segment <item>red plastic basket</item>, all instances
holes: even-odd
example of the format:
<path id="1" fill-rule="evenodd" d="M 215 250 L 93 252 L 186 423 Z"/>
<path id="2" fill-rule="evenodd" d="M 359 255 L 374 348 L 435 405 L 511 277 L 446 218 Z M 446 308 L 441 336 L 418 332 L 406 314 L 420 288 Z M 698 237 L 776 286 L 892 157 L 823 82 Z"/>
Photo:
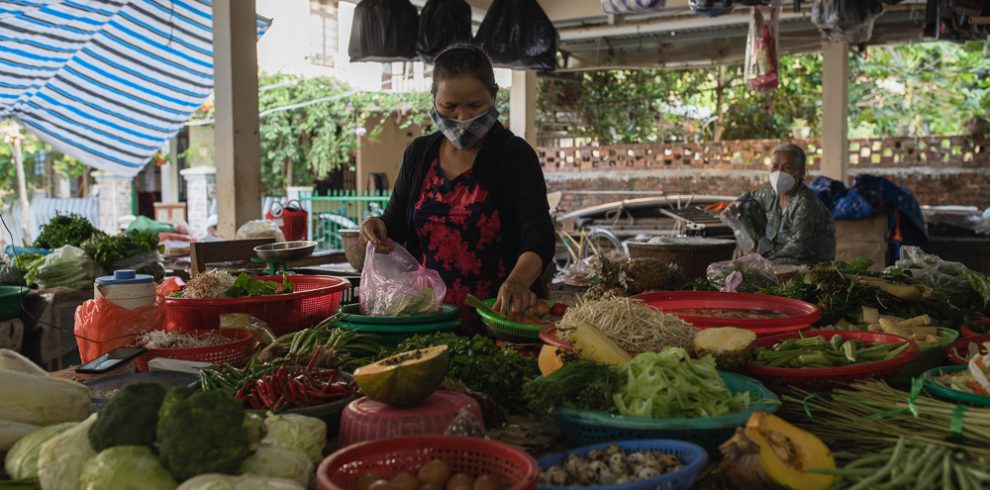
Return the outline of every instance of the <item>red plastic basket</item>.
<path id="1" fill-rule="evenodd" d="M 946 349 L 947 358 L 954 364 L 961 365 L 969 364 L 966 359 L 968 355 L 968 344 L 975 343 L 979 347 L 980 353 L 985 355 L 989 351 L 982 346 L 986 342 L 990 342 L 990 334 L 983 334 L 974 336 L 960 338 Z"/>
<path id="2" fill-rule="evenodd" d="M 911 345 L 895 358 L 876 362 L 833 368 L 781 368 L 761 366 L 751 364 L 745 367 L 746 373 L 759 379 L 769 385 L 780 386 L 794 386 L 811 390 L 827 389 L 867 378 L 885 378 L 895 374 L 904 366 L 919 355 L 920 351 L 915 341 L 907 341 Z M 769 348 L 780 341 L 801 337 L 821 336 L 828 340 L 837 335 L 847 340 L 860 340 L 866 343 L 899 344 L 906 341 L 903 337 L 882 333 L 841 330 L 813 330 L 815 331 L 796 332 L 760 338 L 756 342 L 757 347 Z"/>
<path id="3" fill-rule="evenodd" d="M 447 461 L 452 473 L 464 473 L 476 476 L 490 474 L 499 480 L 507 490 L 532 490 L 536 488 L 539 468 L 535 460 L 522 450 L 499 442 L 478 438 L 450 436 L 414 436 L 365 442 L 347 447 L 332 454 L 321 463 L 317 472 L 317 482 L 319 490 L 352 490 L 356 488 L 357 480 L 368 473 L 373 472 L 381 478 L 390 479 L 402 472 L 416 473 L 421 466 L 435 458 Z"/>
<path id="4" fill-rule="evenodd" d="M 165 358 L 192 361 L 205 362 L 216 364 L 225 363 L 237 366 L 244 363 L 248 358 L 254 338 L 252 334 L 246 331 L 228 330 L 218 330 L 219 334 L 229 339 L 228 343 L 194 348 L 181 348 L 149 349 L 135 360 L 135 366 L 138 371 L 148 371 L 148 361 L 157 358 Z M 205 334 L 211 331 L 199 330 L 193 334 Z"/>
<path id="5" fill-rule="evenodd" d="M 821 317 L 818 307 L 805 302 L 781 297 L 758 294 L 713 292 L 685 292 L 662 292 L 642 294 L 632 297 L 643 301 L 650 306 L 679 317 L 698 328 L 723 327 L 736 327 L 750 330 L 759 335 L 770 335 L 797 331 L 808 327 Z M 710 309 L 774 311 L 787 315 L 783 318 L 736 319 L 679 314 L 678 310 L 697 309 Z"/>
<path id="6" fill-rule="evenodd" d="M 990 318 L 982 317 L 973 321 L 969 324 L 965 325 L 960 328 L 960 334 L 964 337 L 970 337 L 981 336 L 990 333 Z"/>
<path id="7" fill-rule="evenodd" d="M 341 416 L 338 447 L 345 447 L 353 444 L 367 441 L 414 435 L 442 435 L 461 410 L 468 409 L 480 423 L 484 423 L 483 415 L 478 403 L 470 396 L 455 392 L 442 390 L 433 393 L 424 403 L 418 406 L 405 408 L 395 408 L 364 397 L 354 401 L 345 408 Z"/>
<path id="8" fill-rule="evenodd" d="M 211 330 L 219 327 L 219 315 L 226 313 L 243 313 L 254 316 L 266 322 L 276 335 L 283 335 L 310 327 L 337 313 L 343 291 L 350 287 L 350 281 L 335 276 L 296 275 L 286 277 L 295 286 L 295 292 L 287 294 L 249 297 L 207 299 L 165 298 L 166 330 L 188 331 L 193 330 Z M 254 279 L 281 282 L 282 276 L 262 276 Z"/>

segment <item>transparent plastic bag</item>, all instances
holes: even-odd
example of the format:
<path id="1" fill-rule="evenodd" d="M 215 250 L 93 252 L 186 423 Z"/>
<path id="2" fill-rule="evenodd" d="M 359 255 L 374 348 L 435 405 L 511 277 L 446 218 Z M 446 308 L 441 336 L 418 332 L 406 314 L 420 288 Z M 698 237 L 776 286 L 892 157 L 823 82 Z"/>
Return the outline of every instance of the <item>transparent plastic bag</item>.
<path id="1" fill-rule="evenodd" d="M 900 259 L 896 262 L 894 267 L 910 272 L 911 277 L 915 280 L 939 290 L 952 291 L 964 291 L 970 289 L 970 284 L 962 273 L 967 267 L 961 263 L 946 261 L 935 255 L 926 253 L 916 246 L 902 246 L 900 252 Z M 893 268 L 888 268 L 887 272 L 893 272 Z"/>
<path id="2" fill-rule="evenodd" d="M 236 233 L 236 239 L 246 239 L 273 238 L 278 242 L 282 242 L 286 241 L 284 234 L 279 226 L 274 221 L 260 220 L 253 220 L 246 223 L 239 228 Z"/>
<path id="3" fill-rule="evenodd" d="M 362 313 L 371 316 L 407 316 L 440 311 L 446 292 L 446 287 L 438 272 L 422 267 L 407 250 L 390 240 L 388 244 L 390 251 L 386 253 L 379 253 L 371 242 L 367 245 L 364 267 L 361 275 L 360 304 Z"/>
<path id="4" fill-rule="evenodd" d="M 778 68 L 778 17 L 782 6 L 778 0 L 767 6 L 752 6 L 752 16 L 750 21 L 745 62 L 745 79 L 750 88 L 757 91 L 776 89 L 779 85 Z"/>
<path id="5" fill-rule="evenodd" d="M 756 293 L 766 288 L 779 285 L 779 280 L 772 262 L 758 254 L 753 253 L 732 260 L 713 263 L 707 268 L 707 278 L 712 285 L 719 288 L 723 292 L 741 292 Z"/>
<path id="6" fill-rule="evenodd" d="M 733 230 L 733 233 L 740 251 L 744 255 L 754 253 L 756 246 L 754 241 L 747 231 L 741 220 L 742 210 L 742 203 L 738 201 L 733 203 L 722 212 L 719 216 L 720 221 Z"/>

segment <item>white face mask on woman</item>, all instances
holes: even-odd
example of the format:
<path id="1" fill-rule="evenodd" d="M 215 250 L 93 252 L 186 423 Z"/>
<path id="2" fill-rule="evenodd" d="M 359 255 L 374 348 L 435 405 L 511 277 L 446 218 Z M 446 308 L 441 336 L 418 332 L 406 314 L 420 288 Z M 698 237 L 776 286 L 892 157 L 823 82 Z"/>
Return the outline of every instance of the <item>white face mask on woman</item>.
<path id="1" fill-rule="evenodd" d="M 483 139 L 491 128 L 498 122 L 499 114 L 494 105 L 486 112 L 472 118 L 464 120 L 459 120 L 446 117 L 440 114 L 435 106 L 431 111 L 431 118 L 441 132 L 456 148 L 461 149 L 470 148 Z"/>
<path id="2" fill-rule="evenodd" d="M 790 173 L 779 171 L 772 171 L 769 177 L 770 184 L 778 196 L 785 194 L 793 189 L 796 184 L 796 180 Z"/>

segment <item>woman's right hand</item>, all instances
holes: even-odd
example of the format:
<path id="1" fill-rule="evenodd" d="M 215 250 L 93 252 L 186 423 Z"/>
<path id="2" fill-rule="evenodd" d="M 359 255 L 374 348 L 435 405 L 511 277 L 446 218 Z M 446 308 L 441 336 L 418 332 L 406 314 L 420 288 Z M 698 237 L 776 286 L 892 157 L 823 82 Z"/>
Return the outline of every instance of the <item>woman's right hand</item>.
<path id="1" fill-rule="evenodd" d="M 362 224 L 360 230 L 360 236 L 362 241 L 365 245 L 370 242 L 378 249 L 385 247 L 388 239 L 386 225 L 382 219 L 375 217 L 368 217 Z"/>

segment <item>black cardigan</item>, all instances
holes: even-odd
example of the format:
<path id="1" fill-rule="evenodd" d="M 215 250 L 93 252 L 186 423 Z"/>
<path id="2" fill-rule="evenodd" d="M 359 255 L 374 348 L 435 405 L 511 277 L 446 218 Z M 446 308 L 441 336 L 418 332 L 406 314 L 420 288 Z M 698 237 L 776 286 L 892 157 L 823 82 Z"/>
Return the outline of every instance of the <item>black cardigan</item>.
<path id="1" fill-rule="evenodd" d="M 496 123 L 487 135 L 477 156 L 472 170 L 480 186 L 488 191 L 494 198 L 501 218 L 504 255 L 503 259 L 510 271 L 514 266 L 524 252 L 533 252 L 539 255 L 545 268 L 552 263 L 555 250 L 555 229 L 549 213 L 546 183 L 536 153 L 526 141 Z M 439 154 L 440 144 L 445 136 L 437 132 L 416 139 L 407 147 L 393 192 L 381 218 L 385 223 L 390 238 L 406 247 L 413 256 L 421 261 L 422 253 L 414 230 L 413 211 L 430 165 Z"/>

